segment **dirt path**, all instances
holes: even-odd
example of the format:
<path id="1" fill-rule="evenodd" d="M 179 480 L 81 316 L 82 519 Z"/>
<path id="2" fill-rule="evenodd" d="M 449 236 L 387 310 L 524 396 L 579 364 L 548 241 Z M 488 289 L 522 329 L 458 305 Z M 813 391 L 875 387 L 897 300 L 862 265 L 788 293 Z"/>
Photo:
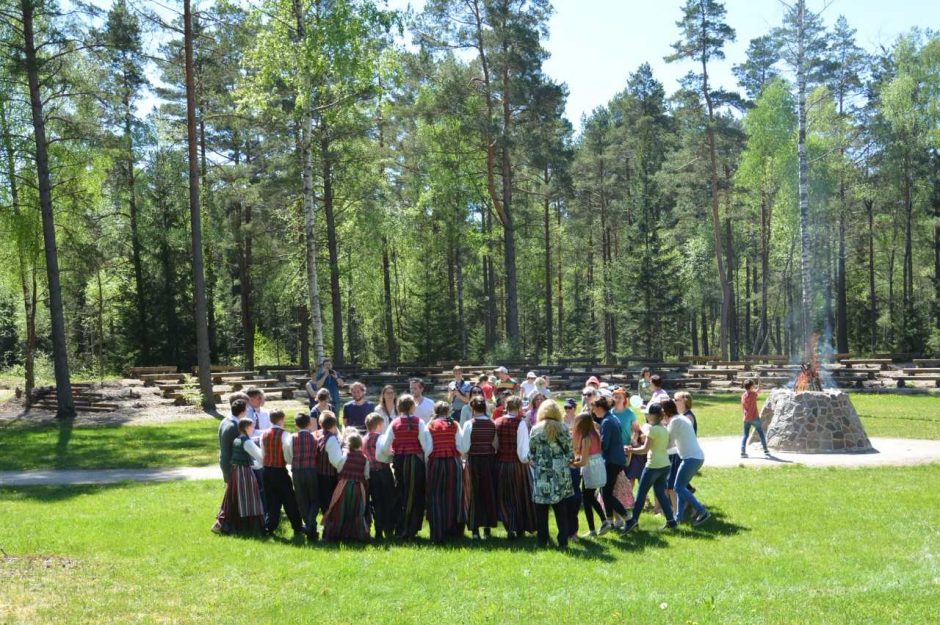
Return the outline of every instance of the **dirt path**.
<path id="1" fill-rule="evenodd" d="M 705 467 L 726 467 L 771 468 L 795 464 L 818 467 L 843 467 L 896 466 L 919 464 L 940 463 L 940 441 L 905 439 L 871 438 L 877 452 L 864 454 L 798 454 L 780 453 L 767 460 L 756 447 L 749 450 L 751 457 L 742 460 L 739 455 L 740 438 L 731 436 L 721 437 L 709 437 L 700 439 L 706 458 Z M 202 467 L 184 467 L 161 469 L 50 470 L 16 471 L 0 471 L 0 486 L 33 486 L 79 484 L 110 484 L 124 482 L 153 482 L 191 480 L 221 479 L 221 472 L 217 465 Z"/>

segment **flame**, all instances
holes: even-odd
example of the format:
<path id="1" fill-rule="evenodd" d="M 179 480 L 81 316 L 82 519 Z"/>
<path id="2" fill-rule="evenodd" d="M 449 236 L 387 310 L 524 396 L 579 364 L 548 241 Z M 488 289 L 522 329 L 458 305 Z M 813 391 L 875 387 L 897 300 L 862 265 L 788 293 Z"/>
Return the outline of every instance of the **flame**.
<path id="1" fill-rule="evenodd" d="M 814 334 L 810 337 L 803 355 L 809 358 L 809 362 L 805 362 L 801 364 L 801 370 L 794 385 L 794 390 L 798 393 L 809 391 L 822 391 L 822 386 L 819 372 L 820 370 L 817 348 L 819 338 L 818 334 Z"/>

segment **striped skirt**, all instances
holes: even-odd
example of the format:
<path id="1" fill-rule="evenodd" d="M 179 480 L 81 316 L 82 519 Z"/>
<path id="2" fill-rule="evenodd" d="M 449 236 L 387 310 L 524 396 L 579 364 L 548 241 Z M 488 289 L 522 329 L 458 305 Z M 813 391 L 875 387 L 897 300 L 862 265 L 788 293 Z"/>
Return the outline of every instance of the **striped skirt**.
<path id="1" fill-rule="evenodd" d="M 397 494 L 391 469 L 387 467 L 380 469 L 371 469 L 368 488 L 370 508 L 370 512 L 377 531 L 392 533 L 397 528 L 399 507 L 397 501 Z"/>
<path id="2" fill-rule="evenodd" d="M 466 477 L 461 458 L 429 458 L 427 472 L 427 513 L 432 541 L 441 542 L 448 538 L 462 536 L 467 522 L 467 499 L 469 492 L 466 481 Z"/>
<path id="3" fill-rule="evenodd" d="M 414 538 L 422 528 L 425 511 L 426 481 L 426 468 L 424 460 L 418 455 L 396 455 L 393 460 L 393 467 L 399 508 L 398 521 L 398 535 L 403 538 Z"/>
<path id="4" fill-rule="evenodd" d="M 482 527 L 491 528 L 496 526 L 498 521 L 497 498 L 497 467 L 495 454 L 485 455 L 468 456 L 466 468 L 470 486 L 470 498 L 468 512 L 468 526 L 472 532 Z"/>
<path id="5" fill-rule="evenodd" d="M 264 523 L 264 516 L 258 483 L 250 466 L 234 465 L 227 483 L 220 510 L 217 517 L 216 526 L 225 533 L 262 530 Z"/>
<path id="6" fill-rule="evenodd" d="M 499 518 L 503 523 L 507 532 L 535 532 L 537 527 L 535 509 L 532 497 L 531 475 L 528 466 L 516 460 L 497 463 L 497 497 Z"/>
<path id="7" fill-rule="evenodd" d="M 364 483 L 360 481 L 341 479 L 334 490 L 330 505 L 323 519 L 323 537 L 325 541 L 348 540 L 370 541 L 371 537 L 367 517 L 367 502 L 366 487 Z"/>

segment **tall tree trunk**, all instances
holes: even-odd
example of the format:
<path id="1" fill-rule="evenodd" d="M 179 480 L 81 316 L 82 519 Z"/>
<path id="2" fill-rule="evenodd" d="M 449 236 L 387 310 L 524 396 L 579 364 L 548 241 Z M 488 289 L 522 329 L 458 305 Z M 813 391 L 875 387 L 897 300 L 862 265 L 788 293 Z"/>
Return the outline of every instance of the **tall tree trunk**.
<path id="1" fill-rule="evenodd" d="M 391 277 L 389 251 L 389 243 L 387 235 L 383 235 L 383 259 L 382 257 L 383 269 L 384 307 L 384 315 L 387 347 L 389 360 L 391 364 L 397 364 L 399 358 L 398 345 L 394 330 L 393 317 L 393 306 L 391 290 Z"/>
<path id="2" fill-rule="evenodd" d="M 216 279 L 212 235 L 204 239 L 204 255 L 207 260 L 206 269 L 206 291 L 208 335 L 210 353 L 218 355 L 217 326 L 214 301 L 214 290 Z M 198 133 L 199 141 L 201 194 L 205 196 L 205 204 L 210 233 L 214 216 L 212 199 L 208 182 L 208 166 L 206 152 L 205 114 L 201 101 L 197 107 Z"/>
<path id="3" fill-rule="evenodd" d="M 309 335 L 310 330 L 309 323 L 309 312 L 305 304 L 301 304 L 298 308 L 300 334 L 299 338 L 300 346 L 300 367 L 308 372 L 311 368 L 310 364 Z"/>
<path id="4" fill-rule="evenodd" d="M 327 229 L 328 248 L 330 269 L 331 302 L 333 333 L 333 357 L 335 362 L 341 366 L 344 362 L 344 348 L 342 300 L 335 214 L 334 207 L 333 174 L 333 157 L 331 153 L 331 141 L 326 120 L 321 117 L 320 124 L 320 144 L 322 164 L 323 204 Z"/>
<path id="5" fill-rule="evenodd" d="M 163 285 L 163 298 L 164 304 L 163 317 L 171 351 L 169 362 L 180 366 L 179 339 L 179 324 L 175 304 L 176 291 L 174 284 L 175 268 L 172 261 L 170 245 L 168 238 L 173 226 L 172 221 L 171 208 L 163 195 L 157 202 L 160 211 L 162 223 L 162 230 L 160 244 L 160 257 L 162 274 L 164 278 Z"/>
<path id="6" fill-rule="evenodd" d="M 761 347 L 758 353 L 766 354 L 766 337 L 770 330 L 769 325 L 768 312 L 769 302 L 768 297 L 770 273 L 769 263 L 771 214 L 770 199 L 762 192 L 761 199 L 761 316 L 760 320 L 761 328 L 759 339 Z"/>
<path id="7" fill-rule="evenodd" d="M 136 191 L 135 170 L 136 161 L 134 152 L 133 133 L 133 112 L 129 98 L 129 89 L 126 75 L 124 75 L 123 96 L 125 141 L 126 145 L 125 182 L 127 186 L 131 235 L 132 261 L 135 280 L 135 301 L 137 312 L 138 335 L 141 348 L 142 363 L 147 365 L 150 361 L 149 330 L 146 316 L 147 310 L 142 261 L 142 251 L 138 223 L 138 211 Z"/>
<path id="8" fill-rule="evenodd" d="M 934 212 L 934 226 L 933 230 L 934 236 L 934 289 L 935 293 L 933 305 L 935 318 L 935 328 L 940 332 L 940 155 L 935 152 L 932 157 L 933 165 L 933 193 L 932 200 Z"/>
<path id="9" fill-rule="evenodd" d="M 550 202 L 547 187 L 550 182 L 549 172 L 546 167 L 544 178 L 546 190 L 543 200 L 544 224 L 544 260 L 545 282 L 545 303 L 546 353 L 546 362 L 551 362 L 554 353 L 553 334 L 553 307 L 552 303 L 553 295 L 552 270 Z"/>
<path id="10" fill-rule="evenodd" d="M 866 209 L 868 224 L 868 246 L 869 310 L 870 336 L 870 348 L 873 354 L 877 349 L 877 318 L 878 320 L 877 308 L 875 274 L 874 235 L 874 202 L 870 199 L 865 199 L 864 202 Z"/>
<path id="11" fill-rule="evenodd" d="M 254 341 L 255 327 L 252 292 L 253 288 L 251 270 L 253 261 L 252 210 L 250 202 L 235 202 L 237 227 L 240 232 L 240 249 L 238 253 L 238 261 L 240 292 L 241 321 L 244 344 L 244 365 L 246 369 L 253 370 L 255 365 L 255 345 Z"/>
<path id="12" fill-rule="evenodd" d="M 731 323 L 732 294 L 730 281 L 726 272 L 723 257 L 719 201 L 718 168 L 715 135 L 714 109 L 708 81 L 707 60 L 704 51 L 701 60 L 703 82 L 702 87 L 708 115 L 707 134 L 711 180 L 711 205 L 713 238 L 718 275 L 722 294 L 719 345 L 722 359 L 728 360 L 729 334 Z M 706 29 L 706 12 L 702 11 L 702 24 L 703 34 Z"/>
<path id="13" fill-rule="evenodd" d="M 42 96 L 40 90 L 39 63 L 37 57 L 34 30 L 34 0 L 21 0 L 23 23 L 24 51 L 36 151 L 35 158 L 49 293 L 49 304 L 52 335 L 54 368 L 57 400 L 57 418 L 74 419 L 75 408 L 70 379 L 64 314 L 59 271 L 51 180 Z"/>
<path id="14" fill-rule="evenodd" d="M 700 356 L 696 316 L 693 310 L 689 317 L 689 327 L 691 338 L 692 356 Z"/>
<path id="15" fill-rule="evenodd" d="M 813 299 L 812 294 L 812 280 L 810 260 L 809 207 L 808 160 L 806 142 L 807 123 L 806 104 L 806 36 L 805 25 L 806 15 L 805 0 L 797 0 L 798 18 L 797 53 L 796 59 L 797 73 L 798 107 L 798 182 L 801 259 L 801 272 L 800 341 L 802 345 L 807 346 L 812 327 L 811 308 Z"/>
<path id="16" fill-rule="evenodd" d="M 193 36 L 191 0 L 184 0 L 184 37 L 187 111 L 187 132 L 189 167 L 189 195 L 193 264 L 196 337 L 198 376 L 203 408 L 207 410 L 214 410 L 215 406 L 212 389 L 212 381 L 210 369 L 211 359 L 209 346 L 207 308 L 204 267 L 200 201 L 200 169 L 197 151 L 198 143 L 196 120 L 195 81 L 193 59 Z"/>
<path id="17" fill-rule="evenodd" d="M 733 233 L 730 214 L 725 220 L 727 245 L 726 247 L 727 261 L 727 277 L 729 289 L 731 293 L 729 310 L 727 314 L 728 324 L 728 328 L 729 356 L 731 360 L 738 360 L 739 350 L 739 333 L 737 315 L 737 307 L 735 303 L 735 259 L 734 250 Z"/>
<path id="18" fill-rule="evenodd" d="M 703 355 L 711 355 L 709 344 L 709 335 L 706 310 L 706 305 L 703 305 L 700 312 L 701 322 L 701 333 L 702 349 Z"/>
<path id="19" fill-rule="evenodd" d="M 564 322 L 563 315 L 564 311 L 563 306 L 563 273 L 564 267 L 562 251 L 562 242 L 563 238 L 562 225 L 562 214 L 561 203 L 556 203 L 557 243 L 557 264 L 558 268 L 557 279 L 557 321 L 558 325 L 557 336 L 557 341 L 559 345 L 565 345 Z"/>

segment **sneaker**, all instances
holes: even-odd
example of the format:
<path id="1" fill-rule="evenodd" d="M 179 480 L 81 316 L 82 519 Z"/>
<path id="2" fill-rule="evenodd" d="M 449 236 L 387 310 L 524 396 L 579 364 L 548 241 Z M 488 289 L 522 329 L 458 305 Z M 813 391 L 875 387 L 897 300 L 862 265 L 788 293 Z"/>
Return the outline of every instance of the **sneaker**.
<path id="1" fill-rule="evenodd" d="M 677 522 L 674 520 L 670 520 L 666 522 L 662 528 L 662 530 L 673 530 L 677 528 Z"/>
<path id="2" fill-rule="evenodd" d="M 617 520 L 617 521 L 613 523 L 612 528 L 618 530 L 622 530 L 625 524 L 625 521 L 621 520 Z"/>
<path id="3" fill-rule="evenodd" d="M 591 530 L 579 536 L 582 539 L 588 539 L 593 538 L 598 536 L 598 534 L 595 530 Z"/>
<path id="4" fill-rule="evenodd" d="M 604 521 L 599 529 L 596 534 L 597 536 L 601 536 L 605 534 L 610 531 L 613 527 L 609 521 Z"/>
<path id="5" fill-rule="evenodd" d="M 626 534 L 633 530 L 638 526 L 638 522 L 632 519 L 625 523 L 621 530 L 621 534 Z"/>
<path id="6" fill-rule="evenodd" d="M 693 527 L 697 527 L 701 525 L 711 518 L 711 514 L 709 510 L 705 510 L 705 511 L 696 516 L 692 522 Z"/>
<path id="7" fill-rule="evenodd" d="M 770 452 L 766 449 L 764 449 L 764 454 L 765 458 L 770 458 L 772 457 Z"/>
<path id="8" fill-rule="evenodd" d="M 748 458 L 748 455 L 746 451 L 742 451 L 740 455 L 741 458 Z"/>

